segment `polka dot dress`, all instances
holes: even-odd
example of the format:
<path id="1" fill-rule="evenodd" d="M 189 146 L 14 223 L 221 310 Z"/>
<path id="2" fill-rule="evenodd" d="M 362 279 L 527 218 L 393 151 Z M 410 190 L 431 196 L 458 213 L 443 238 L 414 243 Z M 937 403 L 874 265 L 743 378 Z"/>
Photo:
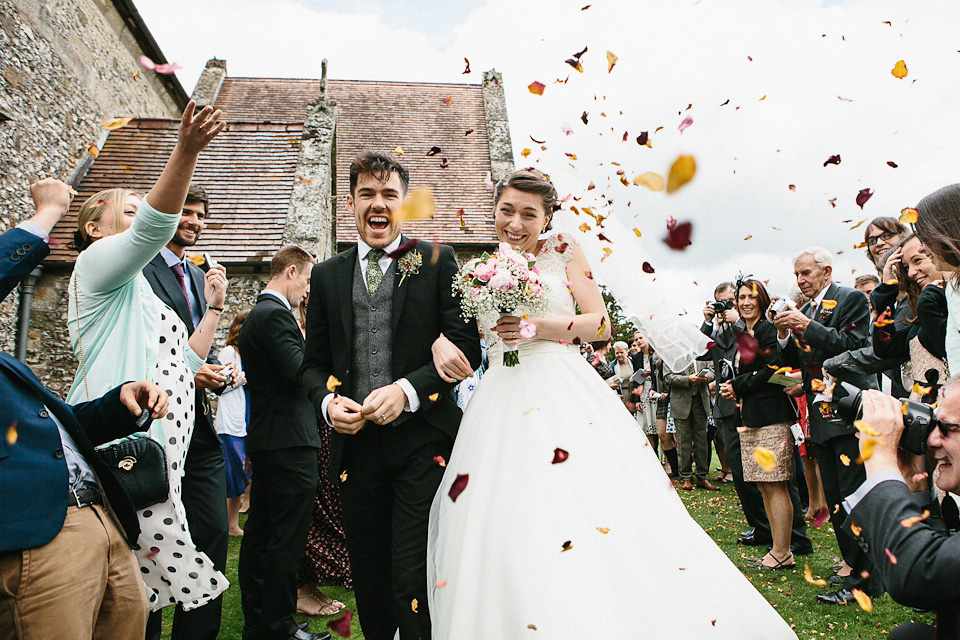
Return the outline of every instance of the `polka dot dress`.
<path id="1" fill-rule="evenodd" d="M 183 352 L 189 347 L 184 325 L 174 311 L 162 305 L 158 360 L 154 378 L 159 387 L 170 397 L 168 414 L 151 424 L 150 437 L 164 445 L 168 468 L 169 500 L 141 510 L 138 514 L 141 530 L 136 553 L 151 608 L 156 610 L 178 602 L 187 610 L 198 607 L 215 598 L 229 586 L 223 574 L 215 569 L 207 555 L 197 549 L 191 539 L 180 494 L 184 463 L 194 427 L 194 385 L 193 376 Z"/>

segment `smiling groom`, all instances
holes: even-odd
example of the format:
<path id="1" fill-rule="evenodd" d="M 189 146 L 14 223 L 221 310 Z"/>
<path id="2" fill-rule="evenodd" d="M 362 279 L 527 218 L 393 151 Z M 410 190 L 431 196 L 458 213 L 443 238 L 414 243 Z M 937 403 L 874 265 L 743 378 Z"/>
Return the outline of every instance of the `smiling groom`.
<path id="1" fill-rule="evenodd" d="M 318 412 L 333 429 L 329 467 L 332 475 L 339 476 L 344 524 L 361 626 L 366 640 L 392 640 L 399 627 L 401 640 L 431 639 L 427 606 L 426 557 L 427 527 L 431 502 L 444 473 L 439 459 L 448 460 L 462 415 L 450 392 L 452 385 L 444 382 L 433 365 L 431 345 L 442 333 L 461 350 L 475 370 L 481 360 L 477 329 L 460 318 L 459 300 L 452 295 L 451 284 L 458 267 L 451 247 L 420 242 L 402 257 L 394 252 L 410 241 L 401 235 L 398 214 L 409 184 L 409 172 L 393 158 L 368 151 L 355 159 L 350 168 L 350 191 L 345 200 L 355 219 L 359 236 L 357 245 L 313 267 L 308 307 L 305 360 L 301 372 L 309 395 Z"/>

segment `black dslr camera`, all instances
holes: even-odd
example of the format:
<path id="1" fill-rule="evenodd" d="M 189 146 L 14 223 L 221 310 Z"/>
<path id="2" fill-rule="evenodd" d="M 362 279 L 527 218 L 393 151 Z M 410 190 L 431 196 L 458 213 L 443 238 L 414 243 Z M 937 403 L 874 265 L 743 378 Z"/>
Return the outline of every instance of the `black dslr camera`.
<path id="1" fill-rule="evenodd" d="M 720 301 L 714 301 L 710 305 L 714 311 L 717 315 L 722 317 L 723 312 L 733 308 L 733 301 L 727 300 Z"/>
<path id="2" fill-rule="evenodd" d="M 903 417 L 904 428 L 898 446 L 902 449 L 921 456 L 925 452 L 927 438 L 937 424 L 937 420 L 933 407 L 924 403 L 908 400 L 902 400 L 906 407 Z M 853 428 L 853 423 L 862 418 L 862 401 L 860 389 L 846 382 L 842 382 L 837 386 L 842 386 L 848 394 L 834 402 L 828 403 L 833 415 L 828 420 L 833 423 Z"/>

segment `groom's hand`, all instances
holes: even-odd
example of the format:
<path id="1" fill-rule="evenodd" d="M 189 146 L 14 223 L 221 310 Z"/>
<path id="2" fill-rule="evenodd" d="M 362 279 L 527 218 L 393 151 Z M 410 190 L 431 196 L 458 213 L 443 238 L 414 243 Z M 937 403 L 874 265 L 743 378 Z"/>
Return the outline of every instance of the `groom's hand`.
<path id="1" fill-rule="evenodd" d="M 327 409 L 327 413 L 331 423 L 337 432 L 348 435 L 355 435 L 362 427 L 366 420 L 363 414 L 361 405 L 349 398 L 344 396 L 338 396 L 329 403 Z"/>
<path id="2" fill-rule="evenodd" d="M 386 424 L 396 419 L 403 411 L 407 401 L 407 397 L 402 388 L 396 382 L 374 390 L 363 400 L 362 411 L 365 418 L 377 424 Z"/>

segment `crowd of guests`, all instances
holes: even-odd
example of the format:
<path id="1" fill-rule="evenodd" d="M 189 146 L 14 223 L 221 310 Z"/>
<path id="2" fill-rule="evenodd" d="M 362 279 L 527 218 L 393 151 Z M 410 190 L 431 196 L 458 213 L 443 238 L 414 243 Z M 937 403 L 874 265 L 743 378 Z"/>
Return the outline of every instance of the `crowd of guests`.
<path id="1" fill-rule="evenodd" d="M 318 583 L 354 586 L 348 543 L 361 549 L 359 597 L 393 603 L 389 578 L 373 586 L 370 576 L 390 565 L 370 567 L 385 542 L 374 528 L 358 526 L 370 506 L 355 494 L 341 507 L 340 457 L 347 455 L 357 474 L 366 473 L 357 452 L 331 439 L 369 421 L 404 421 L 418 397 L 403 377 L 372 411 L 332 393 L 335 375 L 302 376 L 330 354 L 311 353 L 306 331 L 329 330 L 305 315 L 315 257 L 297 246 L 283 247 L 271 260 L 269 282 L 254 307 L 235 314 L 220 353 L 210 351 L 227 299 L 226 271 L 208 259 L 198 266 L 185 253 L 199 239 L 210 211 L 207 193 L 190 182 L 199 154 L 225 126 L 210 106 L 196 112 L 191 102 L 183 114 L 178 141 L 161 175 L 146 197 L 118 187 L 97 193 L 80 206 L 74 244 L 79 256 L 69 283 L 68 328 L 79 366 L 65 404 L 44 388 L 27 367 L 0 353 L 1 421 L 10 426 L 0 451 L 0 637 L 159 638 L 162 607 L 174 605 L 173 638 L 215 638 L 219 633 L 228 537 L 243 536 L 239 570 L 246 638 L 327 638 L 294 622 L 293 613 L 332 616 L 345 606 L 321 593 Z M 739 535 L 741 544 L 770 548 L 753 566 L 762 570 L 788 569 L 813 550 L 806 526 L 831 520 L 843 559 L 820 603 L 847 604 L 858 591 L 876 598 L 886 591 L 901 602 L 938 611 L 939 637 L 957 637 L 959 596 L 956 506 L 948 492 L 959 491 L 960 385 L 949 376 L 960 364 L 960 186 L 938 190 L 920 203 L 912 233 L 895 218 L 879 217 L 867 225 L 864 242 L 878 276 L 861 276 L 852 288 L 835 283 L 831 254 L 818 246 L 802 250 L 793 259 L 797 289 L 792 296 L 772 297 L 761 280 L 750 276 L 719 284 L 702 314 L 710 348 L 683 371 L 667 368 L 643 330 L 624 341 L 580 345 L 582 354 L 635 416 L 639 428 L 681 491 L 719 490 L 718 483 L 733 483 L 749 528 Z M 0 236 L 0 294 L 6 296 L 49 252 L 46 239 L 70 205 L 69 187 L 49 178 L 30 186 L 37 214 Z M 148 437 L 163 445 L 167 499 L 137 505 L 93 447 L 129 437 Z M 900 398 L 938 405 L 923 455 L 897 449 L 903 423 Z M 386 250 L 360 257 L 367 274 L 353 286 L 371 310 L 362 320 L 376 326 L 377 287 L 393 274 Z M 466 404 L 484 366 L 473 352 L 459 367 L 469 378 L 443 402 Z M 835 402 L 860 390 L 864 391 L 862 420 L 856 428 L 838 417 Z M 933 637 L 932 629 L 914 625 L 897 630 L 890 637 Z M 432 380 L 449 382 L 434 344 Z M 310 298 L 321 306 L 332 288 Z M 375 369 L 365 373 L 375 397 Z M 716 449 L 719 476 L 709 474 Z"/>

